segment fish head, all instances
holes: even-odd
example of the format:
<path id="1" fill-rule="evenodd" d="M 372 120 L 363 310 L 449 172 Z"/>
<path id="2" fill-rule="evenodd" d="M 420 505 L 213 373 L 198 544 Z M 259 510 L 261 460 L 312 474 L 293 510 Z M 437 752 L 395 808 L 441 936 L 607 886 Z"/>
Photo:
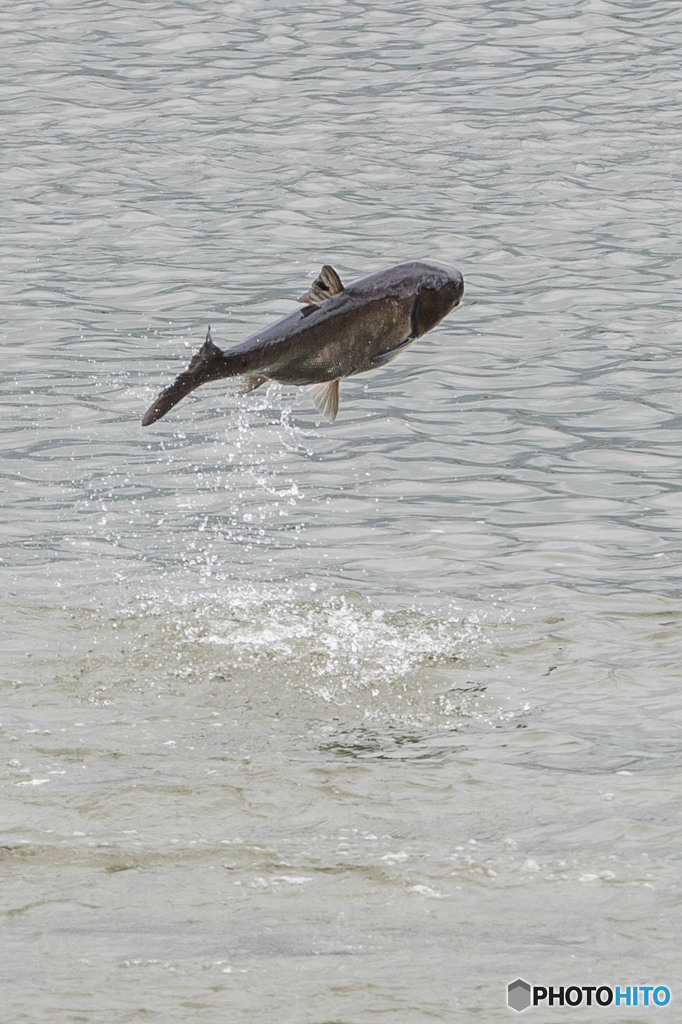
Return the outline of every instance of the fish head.
<path id="1" fill-rule="evenodd" d="M 464 290 L 464 283 L 462 275 L 457 269 L 444 264 L 433 262 L 423 262 L 420 266 L 412 315 L 412 331 L 415 338 L 426 333 L 460 303 Z"/>

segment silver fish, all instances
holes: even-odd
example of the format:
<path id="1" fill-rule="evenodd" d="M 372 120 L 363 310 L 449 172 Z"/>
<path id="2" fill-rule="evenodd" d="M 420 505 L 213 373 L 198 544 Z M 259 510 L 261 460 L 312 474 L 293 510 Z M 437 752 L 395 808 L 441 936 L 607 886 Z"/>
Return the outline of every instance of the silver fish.
<path id="1" fill-rule="evenodd" d="M 314 404 L 332 422 L 339 411 L 339 379 L 367 371 L 388 363 L 420 336 L 432 328 L 460 302 L 464 288 L 462 274 L 452 267 L 429 261 L 413 261 L 397 265 L 359 279 L 344 287 L 337 272 L 326 264 L 307 292 L 298 299 L 304 306 L 224 352 L 211 341 L 210 327 L 204 344 L 175 382 L 162 391 L 143 417 L 143 427 L 161 418 L 187 394 L 208 381 L 242 375 L 246 393 L 271 380 L 298 386 L 310 385 Z"/>

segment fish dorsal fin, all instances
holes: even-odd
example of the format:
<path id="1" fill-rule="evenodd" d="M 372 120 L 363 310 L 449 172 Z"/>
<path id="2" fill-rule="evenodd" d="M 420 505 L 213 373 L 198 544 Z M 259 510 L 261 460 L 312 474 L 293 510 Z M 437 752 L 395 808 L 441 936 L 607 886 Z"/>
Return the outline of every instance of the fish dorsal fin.
<path id="1" fill-rule="evenodd" d="M 307 292 L 298 299 L 299 302 L 306 304 L 314 304 L 318 305 L 330 298 L 342 292 L 344 287 L 339 276 L 335 270 L 329 265 L 324 265 L 321 270 L 320 273 Z"/>
<path id="2" fill-rule="evenodd" d="M 333 422 L 337 416 L 339 404 L 339 379 L 311 385 L 312 399 L 317 408 L 329 421 Z"/>

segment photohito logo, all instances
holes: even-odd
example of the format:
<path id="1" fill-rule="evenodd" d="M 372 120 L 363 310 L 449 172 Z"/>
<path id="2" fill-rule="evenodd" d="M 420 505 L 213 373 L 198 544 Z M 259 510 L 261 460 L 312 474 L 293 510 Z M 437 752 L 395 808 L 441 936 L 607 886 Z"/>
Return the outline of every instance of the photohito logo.
<path id="1" fill-rule="evenodd" d="M 671 1000 L 671 993 L 669 988 L 665 986 L 642 985 L 612 986 L 608 985 L 592 986 L 554 986 L 532 985 L 522 979 L 518 978 L 508 984 L 507 993 L 508 1007 L 520 1013 L 532 1006 L 558 1006 L 563 1007 L 594 1006 L 605 1007 L 613 1005 L 621 1007 L 644 1007 L 649 1006 L 660 1007 L 668 1005 Z"/>

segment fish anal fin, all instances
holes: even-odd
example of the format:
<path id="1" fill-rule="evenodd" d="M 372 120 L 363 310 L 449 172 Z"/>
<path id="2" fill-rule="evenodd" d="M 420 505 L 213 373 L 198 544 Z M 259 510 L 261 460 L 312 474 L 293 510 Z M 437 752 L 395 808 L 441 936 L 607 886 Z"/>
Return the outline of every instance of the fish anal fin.
<path id="1" fill-rule="evenodd" d="M 313 304 L 318 305 L 330 298 L 342 292 L 344 287 L 338 274 L 330 265 L 324 265 L 319 274 L 307 292 L 297 300 L 304 304 Z"/>
<path id="2" fill-rule="evenodd" d="M 243 385 L 241 393 L 244 394 L 248 393 L 256 389 L 270 379 L 269 377 L 263 374 L 252 373 L 242 375 Z"/>
<path id="3" fill-rule="evenodd" d="M 335 420 L 338 412 L 339 402 L 339 379 L 311 385 L 310 389 L 313 401 L 318 410 L 331 422 Z"/>

